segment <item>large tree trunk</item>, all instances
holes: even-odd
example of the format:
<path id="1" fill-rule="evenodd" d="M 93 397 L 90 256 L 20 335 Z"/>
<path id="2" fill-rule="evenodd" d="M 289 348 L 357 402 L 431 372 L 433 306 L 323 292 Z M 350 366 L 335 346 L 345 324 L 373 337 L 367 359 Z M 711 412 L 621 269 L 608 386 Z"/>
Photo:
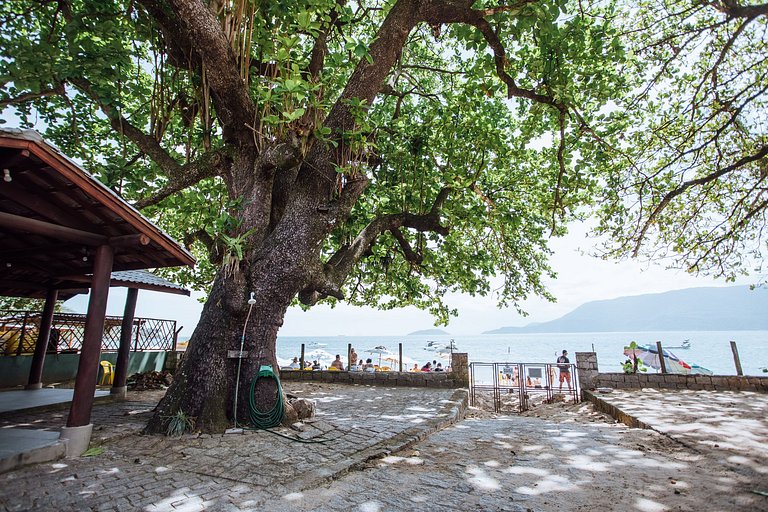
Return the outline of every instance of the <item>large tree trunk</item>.
<path id="1" fill-rule="evenodd" d="M 276 357 L 276 339 L 286 311 L 294 297 L 305 287 L 314 269 L 319 266 L 321 241 L 329 229 L 328 223 L 318 213 L 317 186 L 316 182 L 303 184 L 292 192 L 278 224 L 263 237 L 254 234 L 249 240 L 247 256 L 235 266 L 223 265 L 217 275 L 198 324 L 191 338 L 185 356 L 172 384 L 146 428 L 146 432 L 164 432 L 170 417 L 181 411 L 196 420 L 196 428 L 206 432 L 220 432 L 232 424 L 238 359 L 226 357 L 229 350 L 239 350 L 243 333 L 245 337 L 244 349 L 249 357 L 242 360 L 238 393 L 237 418 L 241 424 L 247 421 L 250 384 L 262 364 L 269 364 L 279 372 Z M 246 197 L 250 198 L 244 211 L 240 232 L 267 233 L 263 226 L 270 223 L 269 212 L 259 212 L 264 184 L 256 183 Z M 265 411 L 274 405 L 274 392 L 268 389 L 257 397 L 258 408 Z M 255 301 L 250 316 L 248 302 L 252 292 Z"/>

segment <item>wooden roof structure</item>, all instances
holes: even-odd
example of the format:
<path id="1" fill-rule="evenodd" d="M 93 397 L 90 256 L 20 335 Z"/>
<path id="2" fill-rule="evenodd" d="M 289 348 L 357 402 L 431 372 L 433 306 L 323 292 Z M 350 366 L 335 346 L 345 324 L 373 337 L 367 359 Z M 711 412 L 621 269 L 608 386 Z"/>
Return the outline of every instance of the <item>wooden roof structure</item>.
<path id="1" fill-rule="evenodd" d="M 36 131 L 2 129 L 0 133 L 0 296 L 44 298 L 48 289 L 59 289 L 59 298 L 65 298 L 90 287 L 95 249 L 100 246 L 109 245 L 114 253 L 112 271 L 126 271 L 151 268 L 194 265 L 195 259 L 175 241 L 116 194 L 47 142 Z M 144 287 L 140 282 L 134 282 L 136 288 Z"/>

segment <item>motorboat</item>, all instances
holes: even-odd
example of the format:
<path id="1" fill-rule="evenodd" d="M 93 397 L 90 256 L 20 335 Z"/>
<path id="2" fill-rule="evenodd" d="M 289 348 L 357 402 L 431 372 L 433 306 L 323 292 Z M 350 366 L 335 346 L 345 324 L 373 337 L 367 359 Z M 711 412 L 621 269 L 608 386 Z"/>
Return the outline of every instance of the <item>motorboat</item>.
<path id="1" fill-rule="evenodd" d="M 448 354 L 457 351 L 457 346 L 454 340 L 452 338 L 449 342 L 433 341 L 428 341 L 424 349 L 425 350 L 439 353 L 444 354 Z"/>
<path id="2" fill-rule="evenodd" d="M 689 339 L 685 339 L 681 344 L 680 346 L 675 346 L 669 347 L 667 348 L 682 349 L 690 349 L 691 347 L 691 343 Z"/>

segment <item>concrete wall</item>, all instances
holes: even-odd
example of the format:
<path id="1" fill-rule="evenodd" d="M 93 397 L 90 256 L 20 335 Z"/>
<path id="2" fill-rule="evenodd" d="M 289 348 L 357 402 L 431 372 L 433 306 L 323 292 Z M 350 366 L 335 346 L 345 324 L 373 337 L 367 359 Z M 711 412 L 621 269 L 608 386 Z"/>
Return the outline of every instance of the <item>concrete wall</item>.
<path id="1" fill-rule="evenodd" d="M 43 372 L 43 385 L 74 380 L 79 363 L 80 354 L 46 354 Z M 0 357 L 0 388 L 22 386 L 28 383 L 29 373 L 32 359 L 31 355 Z M 167 353 L 163 351 L 146 351 L 144 352 L 131 352 L 129 360 L 128 375 L 146 371 L 162 371 Z M 116 364 L 117 352 L 101 353 L 101 360 L 106 360 Z"/>
<path id="2" fill-rule="evenodd" d="M 452 372 L 363 372 L 280 370 L 280 378 L 284 381 L 313 381 L 334 383 L 418 387 L 455 388 L 469 388 L 468 371 L 468 358 L 466 353 L 454 353 L 452 360 Z"/>
<path id="3" fill-rule="evenodd" d="M 591 352 L 581 353 L 576 352 L 577 367 L 579 372 L 579 383 L 582 389 L 594 389 L 598 387 L 607 387 L 619 389 L 640 389 L 644 388 L 667 389 L 715 390 L 750 391 L 768 393 L 768 377 L 752 376 L 718 376 L 647 373 L 628 374 L 622 373 L 600 373 L 597 362 L 597 355 Z"/>

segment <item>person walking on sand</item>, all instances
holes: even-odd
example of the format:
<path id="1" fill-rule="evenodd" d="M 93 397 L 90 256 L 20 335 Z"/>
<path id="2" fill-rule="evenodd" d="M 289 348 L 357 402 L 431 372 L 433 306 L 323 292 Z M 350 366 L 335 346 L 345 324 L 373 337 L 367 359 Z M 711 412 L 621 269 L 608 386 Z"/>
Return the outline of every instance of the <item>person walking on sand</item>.
<path id="1" fill-rule="evenodd" d="M 568 389 L 569 393 L 571 390 L 571 383 L 570 366 L 570 362 L 567 356 L 567 350 L 563 350 L 562 355 L 557 358 L 558 367 L 559 371 L 559 391 L 562 391 L 563 380 L 567 381 Z"/>

